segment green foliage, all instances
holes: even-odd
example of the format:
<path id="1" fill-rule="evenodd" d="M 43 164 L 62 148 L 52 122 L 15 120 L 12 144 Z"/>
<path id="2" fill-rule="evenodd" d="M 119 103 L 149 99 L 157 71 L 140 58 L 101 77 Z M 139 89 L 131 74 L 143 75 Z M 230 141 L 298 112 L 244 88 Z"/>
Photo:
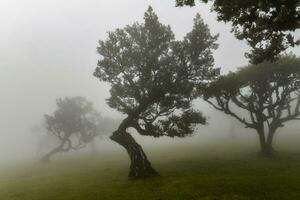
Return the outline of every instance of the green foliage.
<path id="1" fill-rule="evenodd" d="M 192 133 L 194 124 L 201 123 L 205 123 L 204 117 L 198 112 L 192 109 L 191 104 L 193 99 L 196 98 L 195 89 L 197 85 L 203 85 L 213 79 L 219 74 L 219 70 L 213 68 L 214 60 L 213 61 L 212 51 L 217 48 L 216 40 L 218 36 L 212 36 L 209 31 L 208 27 L 198 14 L 194 20 L 194 26 L 192 31 L 186 35 L 182 41 L 176 41 L 170 26 L 166 26 L 160 23 L 157 16 L 150 6 L 144 17 L 144 23 L 140 24 L 136 23 L 108 33 L 108 39 L 104 41 L 99 41 L 98 52 L 101 56 L 94 74 L 100 81 L 104 81 L 111 84 L 111 96 L 107 101 L 109 106 L 129 116 L 131 121 L 130 127 L 135 128 L 140 134 L 157 137 L 165 135 L 173 137 L 176 136 L 181 137 Z"/>
<path id="2" fill-rule="evenodd" d="M 282 57 L 275 63 L 265 62 L 258 65 L 251 65 L 241 68 L 236 72 L 230 72 L 228 75 L 222 76 L 216 81 L 209 85 L 206 91 L 206 97 L 215 96 L 228 95 L 233 97 L 243 90 L 245 88 L 249 88 L 246 92 L 245 97 L 259 97 L 254 94 L 261 94 L 266 101 L 271 95 L 271 93 L 277 92 L 278 88 L 282 92 L 284 91 L 280 89 L 290 88 L 287 92 L 298 92 L 300 88 L 299 82 L 300 74 L 300 58 L 293 55 L 280 56 Z M 250 99 L 253 101 L 257 101 L 257 99 Z M 285 99 L 288 97 L 284 95 Z"/>
<path id="3" fill-rule="evenodd" d="M 299 0 L 242 0 L 244 1 L 236 0 L 213 0 L 212 10 L 217 13 L 219 21 L 227 22 L 231 22 L 233 31 L 238 39 L 246 40 L 252 49 L 246 56 L 254 63 L 259 63 L 265 61 L 274 61 L 278 56 L 282 52 L 288 48 L 293 47 L 300 44 L 300 40 L 295 40 L 292 32 L 300 28 L 300 11 L 299 13 L 300 5 Z M 183 5 L 195 6 L 195 1 L 193 0 L 176 0 L 177 6 L 185 6 Z M 208 0 L 203 0 L 203 2 L 208 2 Z"/>
<path id="4" fill-rule="evenodd" d="M 232 72 L 227 75 L 221 77 L 207 87 L 204 93 L 204 99 L 218 110 L 230 115 L 238 120 L 248 128 L 252 128 L 256 130 L 260 137 L 262 151 L 267 154 L 271 154 L 272 150 L 272 140 L 277 129 L 283 126 L 286 122 L 294 120 L 300 120 L 300 58 L 293 55 L 287 55 L 281 57 L 278 61 L 273 63 L 267 62 L 256 65 L 250 65 L 240 69 L 234 73 Z M 245 113 L 238 112 L 236 108 L 241 109 Z"/>
<path id="5" fill-rule="evenodd" d="M 187 5 L 188 6 L 195 6 L 195 0 L 176 0 L 176 6 L 183 6 Z M 201 1 L 206 3 L 209 1 L 207 0 L 201 0 Z"/>

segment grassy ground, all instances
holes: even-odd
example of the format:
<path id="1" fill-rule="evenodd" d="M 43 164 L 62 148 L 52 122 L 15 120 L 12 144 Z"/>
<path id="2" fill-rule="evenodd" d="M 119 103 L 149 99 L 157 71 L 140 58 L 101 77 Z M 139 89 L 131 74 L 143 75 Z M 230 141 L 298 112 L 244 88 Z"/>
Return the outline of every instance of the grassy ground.
<path id="1" fill-rule="evenodd" d="M 240 143 L 222 145 L 183 146 L 161 149 L 146 149 L 155 168 L 161 173 L 162 177 L 139 181 L 127 181 L 128 163 L 126 152 L 110 153 L 103 152 L 93 156 L 86 156 L 74 157 L 62 160 L 56 160 L 48 164 L 35 163 L 17 167 L 13 169 L 5 170 L 0 173 L 0 200 L 7 200 L 172 200 L 260 200 L 295 200 L 300 199 L 300 159 L 298 154 L 281 154 L 276 158 L 271 160 L 262 158 L 255 154 L 250 152 L 254 152 L 254 148 Z"/>

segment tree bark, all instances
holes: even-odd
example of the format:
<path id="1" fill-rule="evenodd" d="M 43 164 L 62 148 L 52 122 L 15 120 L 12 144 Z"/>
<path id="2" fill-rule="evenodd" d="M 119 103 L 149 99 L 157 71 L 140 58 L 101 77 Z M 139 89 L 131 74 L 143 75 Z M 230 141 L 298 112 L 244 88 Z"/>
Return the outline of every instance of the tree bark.
<path id="1" fill-rule="evenodd" d="M 158 172 L 153 168 L 141 146 L 134 139 L 126 130 L 116 130 L 110 138 L 125 148 L 129 156 L 131 161 L 129 174 L 128 178 L 132 180 L 137 179 L 142 179 L 150 177 L 159 176 Z"/>
<path id="2" fill-rule="evenodd" d="M 260 140 L 261 154 L 265 157 L 272 157 L 274 154 L 274 150 L 272 146 L 273 136 L 274 136 L 274 132 L 269 132 L 267 138 L 267 140 L 264 133 L 264 131 L 258 131 L 259 139 Z"/>
<path id="3" fill-rule="evenodd" d="M 275 151 L 273 147 L 273 141 L 275 133 L 276 130 L 270 129 L 268 134 L 267 141 L 266 145 L 267 145 L 268 150 L 271 155 L 274 155 Z"/>

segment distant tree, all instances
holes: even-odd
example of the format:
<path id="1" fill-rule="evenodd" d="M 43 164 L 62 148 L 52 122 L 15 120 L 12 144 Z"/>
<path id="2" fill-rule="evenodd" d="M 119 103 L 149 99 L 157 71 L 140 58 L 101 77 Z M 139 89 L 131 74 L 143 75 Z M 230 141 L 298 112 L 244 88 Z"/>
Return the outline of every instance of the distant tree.
<path id="1" fill-rule="evenodd" d="M 39 123 L 34 125 L 31 129 L 32 136 L 33 136 L 36 142 L 36 150 L 37 156 L 43 155 L 45 153 L 44 151 L 49 149 L 51 144 L 55 141 L 56 138 L 49 134 L 47 134 L 45 120 L 43 120 L 43 121 Z"/>
<path id="2" fill-rule="evenodd" d="M 300 44 L 300 40 L 295 40 L 292 32 L 300 28 L 300 0 L 221 0 L 201 0 L 206 3 L 212 1 L 213 3 L 212 10 L 217 13 L 219 21 L 227 22 L 231 22 L 232 30 L 238 39 L 242 40 L 246 40 L 252 49 L 246 56 L 250 58 L 251 62 L 256 64 L 265 61 L 274 61 L 278 56 L 282 52 L 288 48 L 293 47 Z M 195 5 L 195 0 L 176 0 L 177 7 L 186 5 L 193 6 Z"/>
<path id="3" fill-rule="evenodd" d="M 232 72 L 225 76 L 222 76 L 208 87 L 204 93 L 204 99 L 215 108 L 235 118 L 249 128 L 255 129 L 260 139 L 261 151 L 264 155 L 271 156 L 273 152 L 272 142 L 275 134 L 278 128 L 283 127 L 286 122 L 294 120 L 300 120 L 300 58 L 293 55 L 288 55 L 280 58 L 277 62 L 273 63 L 265 62 L 258 65 L 250 65 L 241 69 L 234 73 Z"/>
<path id="4" fill-rule="evenodd" d="M 62 152 L 66 152 L 72 149 L 74 150 L 79 149 L 85 146 L 85 144 L 89 143 L 97 136 L 103 132 L 102 127 L 107 125 L 102 124 L 102 118 L 99 112 L 94 109 L 92 103 L 88 101 L 83 97 L 74 97 L 70 98 L 66 97 L 67 98 L 55 100 L 58 108 L 53 115 L 45 115 L 46 126 L 48 133 L 53 135 L 60 140 L 60 144 L 55 148 L 45 155 L 42 159 L 42 161 L 49 161 L 51 156 L 57 153 Z"/>
<path id="5" fill-rule="evenodd" d="M 183 137 L 192 134 L 194 129 L 194 124 L 204 124 L 206 120 L 201 113 L 192 109 L 192 100 L 195 98 L 194 93 L 196 85 L 203 84 L 212 79 L 219 73 L 219 69 L 213 69 L 213 61 L 212 51 L 218 47 L 215 43 L 217 36 L 212 36 L 209 31 L 208 27 L 198 15 L 194 20 L 194 26 L 192 31 L 186 35 L 182 41 L 176 41 L 170 27 L 161 24 L 150 6 L 144 17 L 144 24 L 135 23 L 113 32 L 109 32 L 107 41 L 99 41 L 98 52 L 101 56 L 94 74 L 101 81 L 107 82 L 111 84 L 110 96 L 107 100 L 109 106 L 128 116 L 121 123 L 116 131 L 112 134 L 111 139 L 118 143 L 126 149 L 129 155 L 131 162 L 129 177 L 131 179 L 142 178 L 159 175 L 152 166 L 142 148 L 128 132 L 128 128 L 134 128 L 140 135 L 158 137 L 164 136 L 175 137 Z"/>

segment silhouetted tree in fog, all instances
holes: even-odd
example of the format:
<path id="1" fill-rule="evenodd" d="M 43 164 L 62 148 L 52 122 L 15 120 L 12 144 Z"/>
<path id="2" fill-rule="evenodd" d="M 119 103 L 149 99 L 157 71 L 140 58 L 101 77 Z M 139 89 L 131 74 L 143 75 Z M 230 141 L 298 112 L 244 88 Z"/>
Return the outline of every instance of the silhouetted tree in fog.
<path id="1" fill-rule="evenodd" d="M 212 6 L 212 10 L 217 13 L 218 19 L 219 21 L 230 22 L 232 26 L 232 30 L 238 39 L 245 40 L 251 46 L 252 50 L 245 55 L 254 63 L 259 63 L 263 61 L 272 61 L 277 58 L 279 54 L 288 48 L 293 47 L 300 44 L 300 40 L 295 40 L 292 32 L 300 28 L 300 0 L 200 0 L 203 2 L 213 2 Z M 193 6 L 195 5 L 195 0 L 176 0 L 177 7 L 186 5 Z"/>
<path id="2" fill-rule="evenodd" d="M 45 155 L 42 159 L 42 161 L 49 161 L 50 157 L 55 154 L 61 152 L 66 152 L 72 149 L 76 150 L 81 148 L 85 146 L 85 144 L 89 143 L 97 136 L 103 132 L 102 127 L 108 125 L 101 124 L 102 120 L 100 113 L 96 111 L 93 107 L 92 103 L 88 101 L 83 97 L 75 97 L 69 98 L 67 97 L 63 99 L 57 99 L 56 103 L 57 105 L 57 109 L 53 115 L 45 115 L 46 126 L 48 133 L 53 135 L 60 140 L 60 144 L 55 148 Z"/>
<path id="3" fill-rule="evenodd" d="M 158 137 L 164 136 L 175 137 L 183 137 L 192 134 L 195 124 L 204 124 L 206 120 L 201 113 L 194 110 L 191 104 L 194 97 L 195 86 L 205 83 L 213 78 L 219 73 L 219 69 L 213 69 L 213 61 L 212 51 L 218 47 L 215 43 L 217 36 L 212 36 L 209 31 L 208 26 L 204 24 L 199 14 L 194 20 L 194 26 L 192 31 L 186 35 L 182 41 L 176 41 L 170 27 L 161 24 L 150 6 L 144 17 L 144 24 L 135 23 L 113 32 L 109 32 L 107 40 L 99 42 L 98 52 L 101 56 L 94 74 L 98 78 L 102 81 L 110 83 L 111 87 L 110 92 L 111 96 L 106 100 L 109 106 L 128 116 L 121 123 L 116 131 L 115 130 L 110 138 L 126 149 L 131 160 L 129 178 L 134 179 L 154 176 L 158 174 L 152 166 L 142 148 L 134 139 L 128 131 L 128 128 L 134 128 L 140 135 Z"/>
<path id="4" fill-rule="evenodd" d="M 235 118 L 249 128 L 255 129 L 260 139 L 261 151 L 264 155 L 269 156 L 273 155 L 273 149 L 272 144 L 274 136 L 278 128 L 283 127 L 286 122 L 294 120 L 300 120 L 300 58 L 292 55 L 282 56 L 277 62 L 271 63 L 267 62 L 257 65 L 250 65 L 240 69 L 236 72 L 221 77 L 207 88 L 204 94 L 205 100 L 215 108 Z M 240 112 L 236 109 L 240 109 L 245 112 Z M 245 116 L 241 113 L 247 113 Z"/>
<path id="5" fill-rule="evenodd" d="M 44 118 L 42 122 L 42 123 L 37 124 L 32 127 L 31 130 L 32 135 L 36 141 L 36 150 L 37 156 L 40 156 L 45 154 L 45 150 L 48 151 L 48 148 L 49 150 L 51 143 L 52 145 L 55 140 L 56 142 L 56 138 L 53 135 L 47 134 L 46 127 L 45 129 L 46 125 Z"/>

